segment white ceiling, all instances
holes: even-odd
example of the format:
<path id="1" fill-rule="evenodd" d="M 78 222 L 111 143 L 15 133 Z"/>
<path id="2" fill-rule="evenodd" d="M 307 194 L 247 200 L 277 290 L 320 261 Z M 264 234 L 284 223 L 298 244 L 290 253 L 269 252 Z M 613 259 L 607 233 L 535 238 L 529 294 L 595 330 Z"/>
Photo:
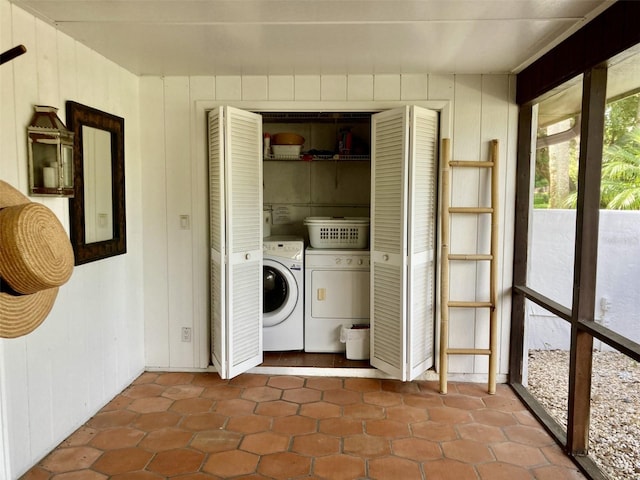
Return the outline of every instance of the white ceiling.
<path id="1" fill-rule="evenodd" d="M 56 25 L 62 31 L 138 75 L 206 75 L 410 73 L 506 73 L 519 71 L 610 5 L 612 0 L 159 0 L 10 0 L 17 5 Z"/>

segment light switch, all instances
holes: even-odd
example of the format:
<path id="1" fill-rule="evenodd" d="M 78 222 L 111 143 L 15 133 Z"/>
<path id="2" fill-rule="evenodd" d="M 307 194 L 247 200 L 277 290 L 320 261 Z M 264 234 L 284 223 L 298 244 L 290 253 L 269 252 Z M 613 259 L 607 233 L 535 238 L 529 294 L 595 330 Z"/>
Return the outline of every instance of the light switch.
<path id="1" fill-rule="evenodd" d="M 318 301 L 324 301 L 326 297 L 326 289 L 324 288 L 318 288 L 317 291 L 317 297 Z"/>
<path id="2" fill-rule="evenodd" d="M 180 228 L 185 230 L 189 230 L 190 228 L 190 216 L 188 215 L 180 215 Z"/>

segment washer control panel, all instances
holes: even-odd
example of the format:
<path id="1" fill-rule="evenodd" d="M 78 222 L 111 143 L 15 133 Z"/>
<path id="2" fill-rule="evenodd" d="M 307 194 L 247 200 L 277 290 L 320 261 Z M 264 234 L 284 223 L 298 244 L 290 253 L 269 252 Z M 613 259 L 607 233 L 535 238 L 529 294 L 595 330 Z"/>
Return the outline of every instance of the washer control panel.
<path id="1" fill-rule="evenodd" d="M 295 244 L 287 243 L 265 243 L 262 251 L 271 252 L 296 252 L 300 250 L 300 246 Z"/>
<path id="2" fill-rule="evenodd" d="M 279 257 L 303 261 L 304 244 L 302 240 L 270 240 L 263 242 L 263 255 Z"/>

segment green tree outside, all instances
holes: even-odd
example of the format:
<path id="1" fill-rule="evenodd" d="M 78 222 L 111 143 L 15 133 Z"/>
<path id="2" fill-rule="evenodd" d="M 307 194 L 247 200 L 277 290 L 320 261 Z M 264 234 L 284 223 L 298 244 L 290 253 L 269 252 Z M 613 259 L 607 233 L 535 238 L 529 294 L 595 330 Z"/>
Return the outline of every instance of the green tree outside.
<path id="1" fill-rule="evenodd" d="M 606 209 L 631 210 L 640 210 L 640 92 L 609 103 L 606 108 L 605 119 L 601 189 L 601 208 Z M 534 208 L 547 208 L 551 205 L 563 208 L 575 208 L 577 200 L 578 138 L 570 141 L 567 155 L 570 190 L 564 199 L 549 198 L 550 191 L 549 184 L 551 180 L 549 148 L 540 149 L 537 153 L 535 172 Z M 543 128 L 542 135 L 547 133 Z"/>
<path id="2" fill-rule="evenodd" d="M 607 209 L 630 210 L 640 210 L 640 125 L 621 137 L 616 143 L 605 147 L 603 161 L 601 187 L 601 207 Z"/>

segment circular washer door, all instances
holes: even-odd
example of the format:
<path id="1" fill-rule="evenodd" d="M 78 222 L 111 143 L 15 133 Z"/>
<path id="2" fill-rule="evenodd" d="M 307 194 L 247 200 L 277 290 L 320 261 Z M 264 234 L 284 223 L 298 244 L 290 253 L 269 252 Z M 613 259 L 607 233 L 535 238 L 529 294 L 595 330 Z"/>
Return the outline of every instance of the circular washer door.
<path id="1" fill-rule="evenodd" d="M 289 269 L 282 264 L 276 261 L 268 259 L 264 259 L 263 264 L 263 327 L 275 326 L 288 318 L 294 309 L 297 303 L 299 294 L 297 282 Z"/>

